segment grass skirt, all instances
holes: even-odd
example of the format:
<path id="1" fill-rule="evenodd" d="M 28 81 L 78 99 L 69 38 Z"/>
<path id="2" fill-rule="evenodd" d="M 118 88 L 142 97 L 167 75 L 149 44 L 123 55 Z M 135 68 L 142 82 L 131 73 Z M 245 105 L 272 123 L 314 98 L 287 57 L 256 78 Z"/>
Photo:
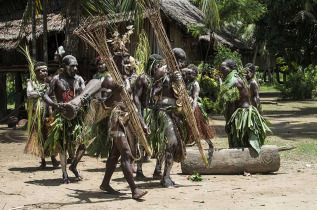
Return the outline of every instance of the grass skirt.
<path id="1" fill-rule="evenodd" d="M 52 122 L 47 141 L 45 143 L 44 148 L 49 150 L 49 151 L 51 155 L 55 153 L 56 149 L 58 149 L 64 152 L 68 150 L 74 151 L 77 146 L 83 143 L 82 138 L 81 138 L 84 119 L 84 111 L 80 110 L 78 113 L 76 118 L 72 120 L 68 120 L 63 117 L 62 117 L 60 113 L 55 114 L 53 122 Z"/>
<path id="2" fill-rule="evenodd" d="M 43 147 L 45 139 L 47 139 L 48 127 L 49 127 L 46 122 L 45 117 L 45 113 L 42 108 L 42 103 L 43 103 L 41 98 L 37 98 L 35 99 L 28 99 L 27 102 L 28 119 L 27 130 L 28 139 L 26 145 L 24 149 L 24 153 L 28 154 L 32 154 L 39 157 L 44 158 L 45 156 L 49 156 L 49 153 L 45 152 Z"/>
<path id="3" fill-rule="evenodd" d="M 266 119 L 261 116 L 256 108 L 252 106 L 246 108 L 241 108 L 237 109 L 231 117 L 227 124 L 230 131 L 229 136 L 228 134 L 229 146 L 230 148 L 247 147 L 251 146 L 253 148 L 259 153 L 262 145 L 265 143 L 266 133 L 268 131 L 272 133 L 268 125 L 272 125 Z"/>

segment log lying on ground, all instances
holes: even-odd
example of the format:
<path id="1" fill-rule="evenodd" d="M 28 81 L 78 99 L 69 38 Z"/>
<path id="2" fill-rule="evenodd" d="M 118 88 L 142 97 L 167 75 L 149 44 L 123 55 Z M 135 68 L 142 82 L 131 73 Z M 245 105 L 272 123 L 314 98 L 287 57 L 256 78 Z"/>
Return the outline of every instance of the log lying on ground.
<path id="1" fill-rule="evenodd" d="M 205 152 L 208 159 L 209 166 L 206 168 L 198 150 L 190 149 L 187 150 L 187 158 L 181 163 L 182 173 L 187 174 L 191 174 L 195 171 L 201 174 L 241 174 L 245 172 L 252 173 L 266 173 L 275 172 L 279 170 L 280 164 L 280 158 L 277 146 L 266 145 L 261 148 L 260 154 L 257 154 L 256 151 L 251 148 L 224 149 L 216 149 L 211 156 L 206 149 Z"/>

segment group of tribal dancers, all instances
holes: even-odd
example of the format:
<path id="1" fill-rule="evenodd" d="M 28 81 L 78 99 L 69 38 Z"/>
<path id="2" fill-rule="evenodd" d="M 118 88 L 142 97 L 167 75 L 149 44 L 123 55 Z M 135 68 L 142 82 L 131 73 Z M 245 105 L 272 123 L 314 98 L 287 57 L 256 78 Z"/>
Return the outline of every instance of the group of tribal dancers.
<path id="1" fill-rule="evenodd" d="M 157 160 L 153 175 L 153 179 L 160 179 L 162 186 L 167 187 L 175 185 L 171 178 L 170 173 L 174 161 L 181 162 L 186 156 L 186 150 L 185 145 L 194 142 L 190 130 L 190 126 L 183 117 L 178 94 L 173 87 L 173 82 L 183 79 L 186 85 L 200 134 L 200 138 L 206 140 L 210 150 L 214 149 L 211 139 L 216 135 L 201 111 L 197 102 L 200 90 L 199 84 L 196 80 L 199 74 L 197 67 L 193 65 L 185 66 L 186 54 L 182 49 L 176 47 L 173 51 L 181 72 L 170 74 L 162 56 L 155 54 L 150 56 L 145 72 L 139 75 L 135 75 L 135 59 L 126 52 L 117 52 L 113 58 L 122 76 L 125 86 L 121 86 L 115 83 L 111 75 L 107 73 L 104 58 L 98 57 L 97 62 L 98 72 L 87 85 L 81 76 L 77 75 L 78 65 L 76 58 L 70 54 L 62 58 L 63 72 L 55 76 L 48 81 L 48 72 L 47 65 L 42 62 L 36 62 L 34 66 L 36 81 L 28 80 L 27 95 L 30 100 L 40 101 L 39 106 L 32 102 L 34 114 L 37 106 L 41 107 L 40 120 L 30 120 L 35 117 L 29 115 L 28 141 L 24 152 L 34 154 L 42 158 L 41 169 L 46 166 L 45 157 L 51 156 L 54 168 L 59 166 L 54 156 L 59 152 L 63 178 L 63 183 L 69 184 L 67 169 L 67 152 L 71 159 L 70 169 L 78 179 L 84 179 L 77 169 L 77 165 L 89 146 L 101 145 L 93 155 L 106 154 L 107 159 L 105 175 L 99 189 L 112 194 L 118 194 L 110 185 L 111 178 L 116 168 L 119 158 L 124 176 L 130 187 L 133 199 L 139 199 L 148 193 L 135 185 L 133 173 L 136 172 L 136 179 L 142 180 L 146 178 L 142 171 L 142 161 L 147 157 L 139 146 L 120 93 L 124 89 L 129 93 L 137 111 L 143 130 L 147 137 Z M 233 125 L 235 120 L 231 118 L 238 112 L 248 113 L 260 111 L 259 88 L 254 78 L 255 66 L 248 64 L 245 78 L 237 73 L 235 62 L 231 59 L 226 59 L 221 66 L 221 72 L 224 77 L 224 84 L 230 89 L 237 89 L 240 96 L 234 101 L 230 101 L 225 105 L 226 131 L 229 135 L 229 147 L 252 147 L 259 152 L 259 149 L 264 142 L 260 140 L 253 142 L 255 133 L 261 134 L 262 127 L 249 127 L 249 131 L 244 131 L 244 135 L 237 135 L 241 131 Z M 106 133 L 99 144 L 95 142 L 97 138 L 88 141 L 81 138 L 85 125 L 85 114 L 90 108 L 103 109 L 102 116 L 90 127 L 103 126 L 101 130 Z M 74 98 L 95 84 L 101 84 L 99 90 L 93 94 L 84 96 L 82 100 L 85 105 L 79 108 L 79 113 L 75 119 L 69 120 L 62 117 L 67 112 L 63 104 L 71 103 Z M 93 99 L 100 106 L 92 107 Z M 245 88 L 244 79 L 249 81 L 248 87 Z M 34 150 L 34 142 L 38 142 L 38 149 Z M 162 174 L 161 168 L 165 161 L 165 167 Z M 137 171 L 133 168 L 137 162 Z M 35 136 L 42 136 L 41 141 Z M 105 147 L 107 151 L 102 151 Z"/>

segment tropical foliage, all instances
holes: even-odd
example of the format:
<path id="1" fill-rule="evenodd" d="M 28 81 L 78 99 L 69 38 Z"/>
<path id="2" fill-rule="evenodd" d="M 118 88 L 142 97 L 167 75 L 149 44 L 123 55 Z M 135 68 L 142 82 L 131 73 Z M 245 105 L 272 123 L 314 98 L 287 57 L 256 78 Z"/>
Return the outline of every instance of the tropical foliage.
<path id="1" fill-rule="evenodd" d="M 317 67 L 314 67 L 310 66 L 304 69 L 303 70 L 300 66 L 299 69 L 295 72 L 290 74 L 288 77 L 287 81 L 285 81 L 285 84 L 277 86 L 279 90 L 280 90 L 282 94 L 282 98 L 287 99 L 297 100 L 310 99 L 317 96 Z"/>
<path id="2" fill-rule="evenodd" d="M 292 72 L 296 71 L 296 67 L 294 66 L 294 62 L 305 67 L 307 67 L 311 62 L 311 58 L 317 53 L 317 32 L 316 34 L 317 26 L 317 0 L 304 0 L 300 1 L 296 0 L 282 0 L 280 1 L 268 0 L 266 1 L 262 1 L 266 3 L 267 11 L 261 19 L 257 22 L 256 31 L 256 36 L 258 40 L 264 43 L 270 54 L 276 56 L 282 56 Z"/>

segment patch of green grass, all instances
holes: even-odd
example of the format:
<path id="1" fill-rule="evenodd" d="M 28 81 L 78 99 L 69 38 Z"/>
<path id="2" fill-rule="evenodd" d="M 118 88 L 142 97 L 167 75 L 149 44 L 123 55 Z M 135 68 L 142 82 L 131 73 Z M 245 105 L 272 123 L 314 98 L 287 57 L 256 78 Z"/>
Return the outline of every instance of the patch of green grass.
<path id="1" fill-rule="evenodd" d="M 269 85 L 263 84 L 265 85 L 260 85 L 260 91 L 263 92 L 278 92 L 280 91 L 276 89 L 274 85 Z"/>
<path id="2" fill-rule="evenodd" d="M 299 154 L 303 154 L 308 156 L 317 157 L 317 143 L 315 142 L 307 142 L 309 143 L 302 142 L 304 143 L 300 143 L 296 149 L 296 150 Z"/>
<path id="3" fill-rule="evenodd" d="M 266 140 L 266 145 L 276 145 L 277 147 L 290 146 L 295 146 L 296 148 L 291 150 L 285 151 L 280 152 L 280 156 L 283 158 L 291 160 L 305 160 L 313 162 L 317 160 L 317 143 L 313 140 L 305 140 L 295 141 L 285 140 L 282 138 L 275 136 L 269 136 Z"/>

